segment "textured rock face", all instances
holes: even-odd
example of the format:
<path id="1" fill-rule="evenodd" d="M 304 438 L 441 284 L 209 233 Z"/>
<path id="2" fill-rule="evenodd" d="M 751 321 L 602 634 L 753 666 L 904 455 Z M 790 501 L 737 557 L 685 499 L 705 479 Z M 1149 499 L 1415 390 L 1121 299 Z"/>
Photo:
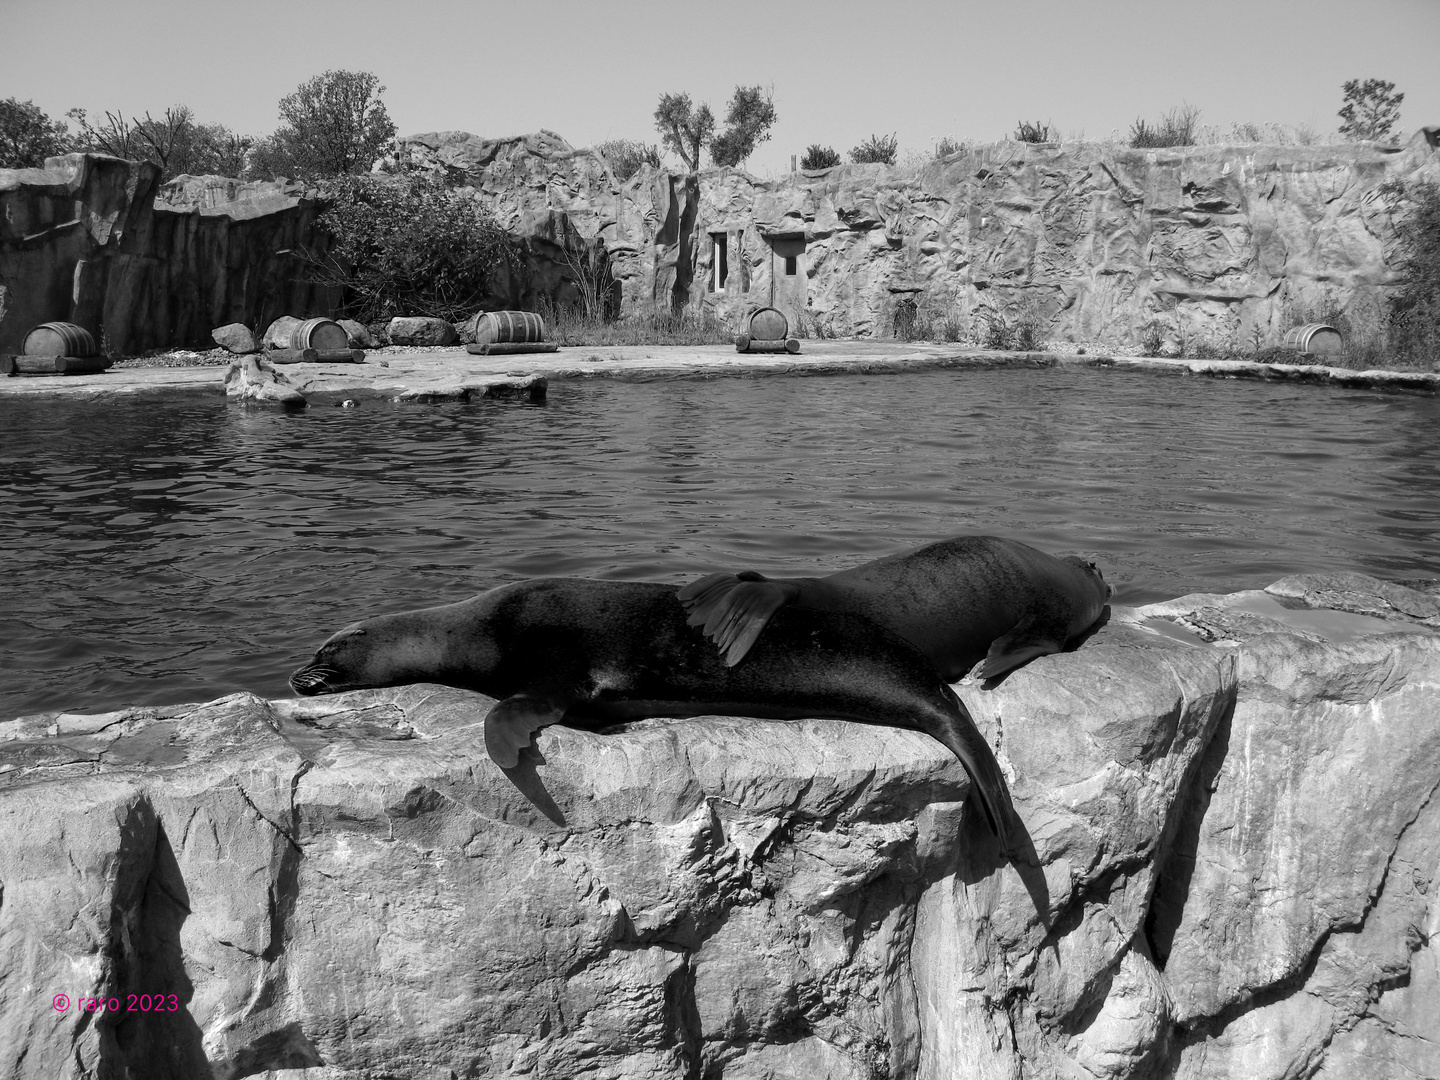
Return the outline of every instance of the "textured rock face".
<path id="1" fill-rule="evenodd" d="M 324 1065 L 324 1078 L 388 1075 L 979 1077 L 1243 1077 L 1436 1075 L 1436 878 L 1440 871 L 1440 635 L 1417 624 L 1286 608 L 1259 593 L 1193 598 L 1116 616 L 1077 652 L 1039 659 L 993 688 L 959 687 L 1006 769 L 1035 849 L 1033 865 L 1001 859 L 968 802 L 965 772 L 924 735 L 833 721 L 651 720 L 602 734 L 553 727 L 541 738 L 546 782 L 569 822 L 552 827 L 488 763 L 479 724 L 489 699 L 431 685 L 271 703 L 243 693 L 213 703 L 92 716 L 48 715 L 0 725 L 0 972 L 0 1072 L 25 1077 L 117 1075 L 143 1061 L 153 1077 L 229 1076 Z M 53 995 L 117 997 L 122 1011 L 99 1016 L 51 1007 Z M 176 994 L 176 1011 L 124 1012 L 128 994 Z M 1352 581 L 1344 593 L 1362 609 L 1386 588 Z M 1289 578 L 1290 593 L 1334 586 Z"/>
<path id="2" fill-rule="evenodd" d="M 648 304 L 710 307 L 736 324 L 745 309 L 774 302 L 796 323 L 838 335 L 888 335 L 902 306 L 968 322 L 976 311 L 1036 308 L 1053 336 L 1131 344 L 1151 324 L 1163 338 L 1278 345 L 1289 312 L 1335 300 L 1362 320 L 1378 306 L 1393 275 L 1385 256 L 1392 235 L 1388 203 L 1377 194 L 1383 180 L 1440 179 L 1440 158 L 1427 140 L 1415 140 L 1399 154 L 1364 145 L 1303 148 L 1221 147 L 1154 151 L 1009 143 L 975 149 L 914 170 L 872 165 L 838 167 L 765 182 L 733 168 L 680 177 L 645 168 L 621 185 L 595 152 L 574 150 L 552 133 L 497 141 L 448 131 L 403 140 L 413 164 L 434 166 L 480 190 L 511 227 L 545 212 L 563 211 L 585 236 L 603 236 L 623 288 L 625 309 Z"/>

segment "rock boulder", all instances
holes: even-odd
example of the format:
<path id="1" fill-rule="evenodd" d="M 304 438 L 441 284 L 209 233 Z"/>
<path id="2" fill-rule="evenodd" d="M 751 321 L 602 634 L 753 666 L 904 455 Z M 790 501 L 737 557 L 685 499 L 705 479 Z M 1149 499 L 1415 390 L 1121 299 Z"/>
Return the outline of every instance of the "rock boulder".
<path id="1" fill-rule="evenodd" d="M 242 323 L 232 323 L 212 330 L 211 337 L 219 345 L 234 354 L 248 354 L 257 351 L 258 347 L 252 331 Z"/>
<path id="2" fill-rule="evenodd" d="M 390 343 L 396 345 L 439 347 L 453 344 L 458 338 L 453 325 L 442 319 L 430 317 L 398 317 L 391 320 L 387 328 L 387 336 Z"/>

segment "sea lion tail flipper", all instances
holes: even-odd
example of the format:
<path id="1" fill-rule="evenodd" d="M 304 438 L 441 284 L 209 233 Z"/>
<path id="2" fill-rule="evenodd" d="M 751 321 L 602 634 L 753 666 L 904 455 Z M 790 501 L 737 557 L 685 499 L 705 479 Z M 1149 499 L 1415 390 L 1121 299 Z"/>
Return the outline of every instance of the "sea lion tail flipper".
<path id="1" fill-rule="evenodd" d="M 704 634 L 713 641 L 724 657 L 726 665 L 733 667 L 746 655 L 775 612 L 791 598 L 785 586 L 747 570 L 738 575 L 724 574 L 709 575 L 680 590 L 678 595 L 689 610 L 688 625 L 703 627 Z"/>
<path id="2" fill-rule="evenodd" d="M 555 701 L 526 694 L 517 694 L 497 703 L 486 716 L 484 723 L 484 734 L 487 751 L 496 765 L 505 770 L 515 769 L 520 761 L 520 751 L 530 746 L 534 732 L 559 721 L 564 714 L 566 708 Z"/>
<path id="3" fill-rule="evenodd" d="M 1024 833 L 1023 825 L 1019 824 L 1006 781 L 992 749 L 979 730 L 965 704 L 946 687 L 946 696 L 958 714 L 958 719 L 948 714 L 937 716 L 928 722 L 922 717 L 921 727 L 953 752 L 965 768 L 972 782 L 972 787 L 990 826 L 1004 848 L 1008 850 L 1015 832 Z"/>

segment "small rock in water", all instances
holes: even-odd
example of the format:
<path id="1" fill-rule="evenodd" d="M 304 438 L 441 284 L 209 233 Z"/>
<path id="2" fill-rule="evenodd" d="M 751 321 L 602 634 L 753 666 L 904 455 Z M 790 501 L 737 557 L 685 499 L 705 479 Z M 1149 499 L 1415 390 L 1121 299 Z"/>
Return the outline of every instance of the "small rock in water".
<path id="1" fill-rule="evenodd" d="M 353 399 L 346 399 L 339 402 L 335 403 L 335 407 L 344 408 L 355 408 L 359 404 Z"/>

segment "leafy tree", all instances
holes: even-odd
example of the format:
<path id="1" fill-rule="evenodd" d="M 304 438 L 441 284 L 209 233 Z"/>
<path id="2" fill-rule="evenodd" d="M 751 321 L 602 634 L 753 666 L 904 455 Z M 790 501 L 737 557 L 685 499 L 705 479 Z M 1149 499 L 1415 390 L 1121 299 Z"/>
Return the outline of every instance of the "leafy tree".
<path id="1" fill-rule="evenodd" d="M 1375 79 L 1368 79 L 1363 82 L 1349 79 L 1342 86 L 1345 104 L 1338 113 L 1344 122 L 1340 126 L 1340 133 L 1354 140 L 1381 140 L 1388 136 L 1398 119 L 1400 105 L 1405 97 L 1403 93 L 1395 93 L 1395 83 Z"/>
<path id="2" fill-rule="evenodd" d="M 633 176 L 646 163 L 659 170 L 661 163 L 658 148 L 654 146 L 647 146 L 639 141 L 620 139 L 614 139 L 600 143 L 596 149 L 610 166 L 617 179 L 623 182 Z"/>
<path id="3" fill-rule="evenodd" d="M 37 168 L 43 166 L 45 158 L 66 153 L 71 149 L 68 128 L 64 121 L 53 121 L 29 99 L 23 103 L 12 97 L 0 102 L 0 168 Z"/>
<path id="4" fill-rule="evenodd" d="M 330 70 L 303 83 L 295 91 L 281 99 L 278 107 L 284 123 L 267 139 L 256 145 L 256 169 L 267 174 L 313 177 L 366 173 L 398 132 L 379 96 L 385 91 L 373 73 Z"/>
<path id="5" fill-rule="evenodd" d="M 688 171 L 698 171 L 701 149 L 713 141 L 715 121 L 709 106 L 704 104 L 694 107 L 688 94 L 665 94 L 661 98 L 654 115 L 657 130 L 662 134 L 662 145 L 678 154 Z"/>
<path id="6" fill-rule="evenodd" d="M 339 176 L 322 181 L 322 195 L 327 205 L 318 222 L 335 240 L 326 253 L 306 252 L 313 280 L 344 289 L 343 310 L 364 322 L 420 313 L 453 321 L 473 313 L 489 296 L 491 275 L 502 267 L 516 269 L 520 265 L 510 238 L 471 192 L 448 189 L 440 178 L 418 173 L 395 176 Z"/>
<path id="7" fill-rule="evenodd" d="M 800 165 L 802 169 L 811 170 L 830 168 L 841 164 L 841 156 L 831 147 L 823 147 L 819 144 L 811 144 L 806 150 L 801 160 Z"/>
<path id="8" fill-rule="evenodd" d="M 748 159 L 758 143 L 766 141 L 770 138 L 769 130 L 778 118 L 773 102 L 773 90 L 768 94 L 759 85 L 750 87 L 737 86 L 728 106 L 725 131 L 714 138 L 711 144 L 712 161 L 719 166 L 735 166 Z"/>
<path id="9" fill-rule="evenodd" d="M 851 150 L 851 161 L 855 163 L 878 163 L 894 165 L 898 149 L 898 140 L 895 134 L 887 137 L 872 135 L 869 139 Z"/>

